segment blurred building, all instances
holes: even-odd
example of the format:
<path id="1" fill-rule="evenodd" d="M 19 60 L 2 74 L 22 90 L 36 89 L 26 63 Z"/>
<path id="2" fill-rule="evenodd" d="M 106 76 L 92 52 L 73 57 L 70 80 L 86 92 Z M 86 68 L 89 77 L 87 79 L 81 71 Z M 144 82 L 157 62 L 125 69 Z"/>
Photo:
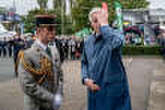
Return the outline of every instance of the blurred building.
<path id="1" fill-rule="evenodd" d="M 124 21 L 130 22 L 132 25 L 139 24 L 143 24 L 147 22 L 149 24 L 158 24 L 165 23 L 165 9 L 124 9 L 123 12 L 123 17 Z"/>

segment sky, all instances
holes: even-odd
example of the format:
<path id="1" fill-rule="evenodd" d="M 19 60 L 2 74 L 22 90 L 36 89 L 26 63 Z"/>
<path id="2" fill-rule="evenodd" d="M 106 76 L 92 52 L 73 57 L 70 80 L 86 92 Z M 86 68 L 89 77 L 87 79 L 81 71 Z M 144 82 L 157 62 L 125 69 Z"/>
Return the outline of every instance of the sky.
<path id="1" fill-rule="evenodd" d="M 9 8 L 13 6 L 13 1 L 15 1 L 16 8 L 16 12 L 21 15 L 25 15 L 29 12 L 28 11 L 37 7 L 39 7 L 37 3 L 37 0 L 0 0 L 0 7 L 5 7 Z M 155 9 L 160 8 L 164 8 L 165 10 L 165 0 L 146 0 L 150 2 L 150 4 L 148 8 Z M 53 7 L 52 2 L 52 0 L 49 0 L 48 5 L 49 8 L 52 8 Z M 65 0 L 67 1 L 69 0 Z"/>
<path id="2" fill-rule="evenodd" d="M 36 8 L 38 8 L 39 7 L 37 3 L 37 0 L 5 0 L 0 0 L 0 7 L 5 7 L 9 8 L 13 6 L 14 2 L 15 1 L 16 11 L 16 13 L 23 15 L 26 15 L 27 14 L 29 10 Z M 49 8 L 52 8 L 53 6 L 52 2 L 51 4 L 52 0 L 49 0 L 48 4 Z"/>
<path id="3" fill-rule="evenodd" d="M 154 9 L 161 8 L 165 9 L 165 0 L 146 0 L 150 2 L 149 8 Z"/>

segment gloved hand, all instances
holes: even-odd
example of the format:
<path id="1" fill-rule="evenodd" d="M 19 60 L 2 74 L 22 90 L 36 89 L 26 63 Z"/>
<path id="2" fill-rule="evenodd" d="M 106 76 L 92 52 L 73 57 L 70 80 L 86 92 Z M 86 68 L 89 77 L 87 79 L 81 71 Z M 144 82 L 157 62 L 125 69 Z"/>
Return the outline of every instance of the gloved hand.
<path id="1" fill-rule="evenodd" d="M 63 100 L 63 85 L 61 84 L 59 84 L 56 94 L 54 96 L 53 104 L 53 108 L 54 110 L 58 110 L 62 104 Z"/>
<path id="2" fill-rule="evenodd" d="M 54 110 L 58 110 L 62 104 L 63 100 L 63 98 L 61 94 L 56 94 L 54 97 L 53 104 L 53 108 Z"/>

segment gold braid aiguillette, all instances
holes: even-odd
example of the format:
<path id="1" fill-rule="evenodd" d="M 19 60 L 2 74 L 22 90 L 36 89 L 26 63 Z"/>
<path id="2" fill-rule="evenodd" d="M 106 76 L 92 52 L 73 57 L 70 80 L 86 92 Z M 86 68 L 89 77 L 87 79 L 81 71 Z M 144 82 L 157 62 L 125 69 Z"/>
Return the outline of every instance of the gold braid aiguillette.
<path id="1" fill-rule="evenodd" d="M 24 52 L 22 51 L 19 56 L 21 61 L 22 61 L 24 67 L 26 71 L 30 72 L 33 76 L 35 75 L 42 76 L 38 81 L 37 80 L 38 84 L 44 83 L 43 82 L 46 77 L 47 75 L 50 80 L 52 76 L 53 78 L 52 66 L 52 62 L 47 59 L 49 58 L 44 57 L 40 60 L 41 68 L 39 69 L 35 69 L 29 64 L 25 61 L 24 56 Z"/>

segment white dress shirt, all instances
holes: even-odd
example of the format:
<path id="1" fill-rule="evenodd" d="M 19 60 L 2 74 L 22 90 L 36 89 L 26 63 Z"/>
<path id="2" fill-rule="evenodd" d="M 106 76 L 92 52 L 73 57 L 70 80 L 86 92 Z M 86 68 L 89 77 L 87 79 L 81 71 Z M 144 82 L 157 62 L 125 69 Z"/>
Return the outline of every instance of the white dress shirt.
<path id="1" fill-rule="evenodd" d="M 37 44 L 42 48 L 45 50 L 47 50 L 45 49 L 49 46 L 44 44 L 38 39 L 36 39 Z"/>

